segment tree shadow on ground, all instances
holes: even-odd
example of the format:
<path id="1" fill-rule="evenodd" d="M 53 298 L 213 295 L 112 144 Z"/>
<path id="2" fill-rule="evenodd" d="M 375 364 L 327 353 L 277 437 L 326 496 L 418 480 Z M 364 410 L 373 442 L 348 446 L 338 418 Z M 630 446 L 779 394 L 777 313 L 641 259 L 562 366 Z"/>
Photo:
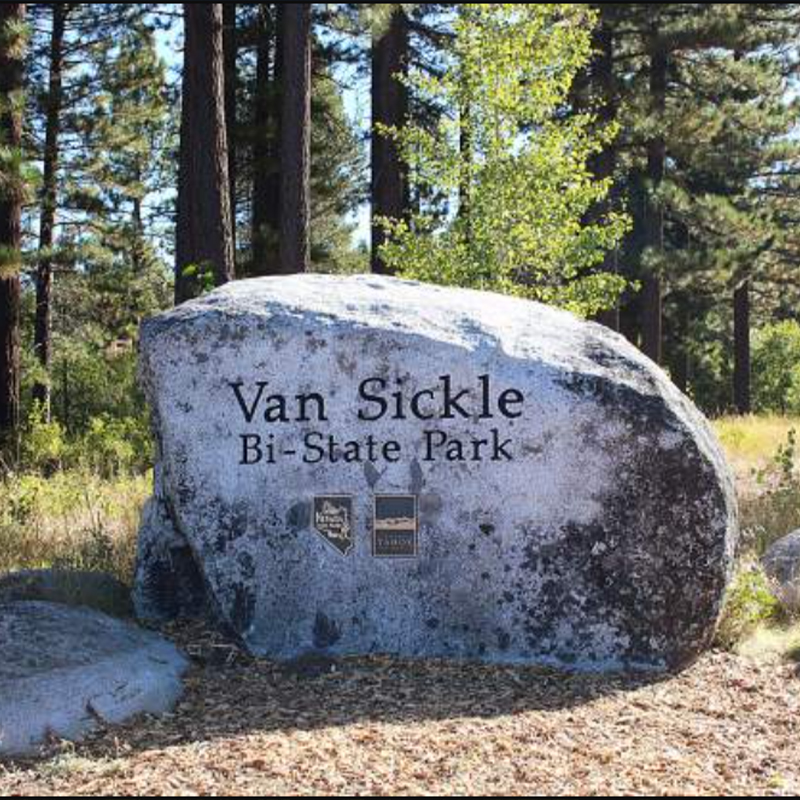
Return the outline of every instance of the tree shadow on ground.
<path id="1" fill-rule="evenodd" d="M 306 731 L 364 723 L 406 724 L 474 718 L 493 718 L 535 711 L 554 712 L 581 706 L 620 692 L 630 692 L 669 678 L 668 674 L 653 673 L 617 674 L 562 673 L 539 667 L 515 667 L 452 662 L 406 660 L 378 657 L 286 665 L 250 658 L 228 646 L 218 645 L 213 649 L 194 654 L 194 664 L 186 680 L 186 693 L 173 714 L 158 721 L 142 719 L 108 729 L 80 749 L 90 757 L 113 756 L 121 747 L 128 752 L 224 739 L 243 734 Z"/>

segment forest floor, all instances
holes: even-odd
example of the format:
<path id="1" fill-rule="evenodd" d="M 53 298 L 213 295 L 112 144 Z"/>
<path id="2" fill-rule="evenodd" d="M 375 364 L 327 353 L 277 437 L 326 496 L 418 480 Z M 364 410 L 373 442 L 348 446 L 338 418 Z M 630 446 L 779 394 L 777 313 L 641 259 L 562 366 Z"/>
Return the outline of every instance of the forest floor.
<path id="1" fill-rule="evenodd" d="M 343 661 L 329 674 L 304 675 L 267 662 L 254 662 L 207 640 L 190 648 L 195 660 L 185 697 L 173 715 L 159 720 L 146 718 L 104 731 L 80 747 L 56 743 L 42 761 L 0 766 L 0 795 L 216 795 L 359 794 L 376 795 L 702 794 L 795 796 L 800 792 L 800 663 L 759 661 L 725 653 L 709 653 L 683 673 L 670 677 L 565 675 L 539 669 L 410 662 L 381 659 Z"/>
<path id="2" fill-rule="evenodd" d="M 668 676 L 563 675 L 548 670 L 377 659 L 344 660 L 323 675 L 250 659 L 202 629 L 169 631 L 193 658 L 185 696 L 173 714 L 160 719 L 144 718 L 102 731 L 81 746 L 53 742 L 37 761 L 0 764 L 0 795 L 80 795 L 487 794 L 726 794 L 790 796 L 800 794 L 800 637 L 787 649 L 785 634 L 765 631 L 737 653 L 711 652 L 680 674 Z M 145 479 L 84 492 L 66 475 L 63 488 L 51 481 L 15 487 L 13 526 L 7 527 L 5 558 L 0 534 L 0 574 L 20 552 L 19 530 L 26 529 L 27 566 L 42 563 L 55 540 L 65 562 L 109 563 L 123 577 L 129 570 L 138 508 L 148 489 Z M 798 503 L 777 502 L 753 480 L 753 469 L 764 467 L 796 421 L 752 419 L 747 421 L 721 421 L 716 425 L 737 473 L 745 520 L 776 535 L 800 524 Z"/>

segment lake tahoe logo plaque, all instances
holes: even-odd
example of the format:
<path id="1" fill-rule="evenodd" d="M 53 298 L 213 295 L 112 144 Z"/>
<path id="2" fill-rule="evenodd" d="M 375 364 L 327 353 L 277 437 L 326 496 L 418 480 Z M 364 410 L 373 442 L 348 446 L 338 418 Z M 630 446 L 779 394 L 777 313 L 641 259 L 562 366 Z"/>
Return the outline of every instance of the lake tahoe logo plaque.
<path id="1" fill-rule="evenodd" d="M 413 495 L 375 495 L 374 500 L 373 529 L 373 556 L 380 558 L 413 558 L 418 556 L 418 524 L 417 497 Z"/>
<path id="2" fill-rule="evenodd" d="M 314 497 L 313 525 L 316 531 L 326 542 L 343 556 L 347 556 L 353 548 L 354 543 L 353 520 L 353 506 L 352 497 L 348 495 L 329 495 Z"/>

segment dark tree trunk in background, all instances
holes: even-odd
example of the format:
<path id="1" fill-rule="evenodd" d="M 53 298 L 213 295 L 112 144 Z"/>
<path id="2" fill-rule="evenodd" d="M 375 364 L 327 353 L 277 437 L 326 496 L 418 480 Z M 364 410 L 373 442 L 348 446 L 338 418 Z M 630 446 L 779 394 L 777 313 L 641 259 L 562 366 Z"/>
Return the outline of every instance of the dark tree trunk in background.
<path id="1" fill-rule="evenodd" d="M 671 355 L 670 371 L 673 382 L 684 394 L 688 394 L 690 387 L 689 383 L 690 377 L 690 316 L 689 312 L 690 298 L 682 294 L 678 294 L 674 299 L 675 307 L 675 314 L 674 351 Z"/>
<path id="2" fill-rule="evenodd" d="M 282 26 L 283 67 L 280 150 L 281 189 L 280 238 L 280 272 L 285 275 L 308 271 L 310 260 L 310 149 L 311 127 L 311 3 L 288 3 L 283 5 Z"/>
<path id="3" fill-rule="evenodd" d="M 686 395 L 689 390 L 689 355 L 685 347 L 679 350 L 675 357 L 676 358 L 674 371 L 672 379 L 676 387 Z"/>
<path id="4" fill-rule="evenodd" d="M 459 109 L 459 151 L 461 163 L 461 174 L 459 184 L 458 216 L 463 219 L 466 226 L 466 235 L 469 242 L 472 238 L 472 229 L 470 217 L 471 211 L 470 205 L 471 201 L 472 187 L 473 156 L 474 144 L 471 123 L 472 110 L 470 103 L 463 101 Z"/>
<path id="5" fill-rule="evenodd" d="M 252 228 L 252 272 L 258 275 L 279 274 L 280 202 L 281 180 L 279 146 L 282 88 L 282 36 L 284 4 L 275 4 L 274 17 L 268 4 L 262 4 L 257 49 L 255 117 L 255 139 L 253 147 Z"/>
<path id="6" fill-rule="evenodd" d="M 236 162 L 238 139 L 237 123 L 238 45 L 236 26 L 237 12 L 237 4 L 232 2 L 222 3 L 223 13 L 223 41 L 224 61 L 226 137 L 228 149 L 228 177 L 230 189 L 230 212 L 232 224 L 232 235 L 234 254 L 236 250 L 236 213 L 237 209 L 236 180 L 237 173 Z"/>
<path id="7" fill-rule="evenodd" d="M 184 274 L 187 267 L 196 267 L 201 273 L 212 272 L 215 285 L 220 285 L 234 278 L 232 227 L 225 110 L 222 4 L 184 3 L 185 45 L 177 215 L 175 300 L 180 303 L 198 294 L 203 287 L 196 277 Z"/>
<path id="8" fill-rule="evenodd" d="M 458 108 L 459 122 L 459 152 L 461 167 L 459 186 L 458 217 L 465 221 L 466 228 L 466 234 L 468 241 L 472 238 L 470 215 L 471 211 L 470 207 L 472 188 L 472 180 L 474 141 L 472 126 L 472 110 L 471 103 L 463 96 Z M 465 80 L 462 76 L 462 88 L 466 89 Z M 404 57 L 401 63 L 406 63 Z"/>
<path id="9" fill-rule="evenodd" d="M 664 177 L 666 150 L 663 134 L 658 133 L 647 144 L 647 175 L 650 186 L 646 212 L 646 242 L 651 254 L 660 254 L 663 250 L 663 210 L 660 202 L 655 196 Z M 662 285 L 660 276 L 657 271 L 650 271 L 644 277 L 642 295 L 642 351 L 656 363 L 662 363 Z M 652 37 L 650 59 L 650 90 L 651 112 L 656 124 L 661 124 L 665 107 L 667 76 L 667 51 L 656 32 Z"/>
<path id="10" fill-rule="evenodd" d="M 34 385 L 33 398 L 40 403 L 46 419 L 50 419 L 50 398 L 51 340 L 52 324 L 53 250 L 57 202 L 57 177 L 59 158 L 59 141 L 61 129 L 61 112 L 63 101 L 63 87 L 62 83 L 64 39 L 68 7 L 55 2 L 52 6 L 52 27 L 50 49 L 49 82 L 46 104 L 46 123 L 39 247 L 39 260 L 36 279 L 36 309 L 34 345 L 37 358 L 47 377 L 47 381 Z"/>
<path id="11" fill-rule="evenodd" d="M 739 414 L 750 414 L 752 409 L 751 400 L 750 302 L 750 279 L 743 282 L 735 291 L 734 296 L 734 400 L 736 409 Z"/>
<path id="12" fill-rule="evenodd" d="M 595 57 L 592 63 L 592 80 L 600 101 L 597 113 L 598 120 L 604 127 L 612 123 L 617 117 L 618 105 L 614 68 L 614 42 L 612 10 L 609 6 L 601 4 L 598 9 L 599 21 L 594 36 Z M 617 167 L 617 148 L 615 142 L 609 142 L 593 160 L 590 166 L 594 175 L 600 180 L 613 177 Z M 616 331 L 620 331 L 620 310 L 618 306 L 602 312 L 597 317 L 597 321 Z M 616 249 L 605 254 L 602 271 L 613 274 L 619 272 L 618 253 Z M 609 199 L 601 205 L 600 211 L 605 213 L 609 208 L 613 196 L 609 195 Z"/>
<path id="13" fill-rule="evenodd" d="M 381 216 L 399 220 L 406 217 L 409 205 L 408 188 L 404 166 L 401 161 L 394 142 L 376 131 L 377 124 L 400 127 L 408 115 L 408 90 L 396 76 L 407 71 L 409 47 L 409 25 L 404 12 L 398 8 L 392 16 L 388 30 L 373 41 L 371 65 L 371 97 L 373 128 L 371 142 L 372 246 L 372 272 L 385 273 L 389 270 L 379 256 L 379 250 L 385 241 L 385 232 L 374 221 Z"/>
<path id="14" fill-rule="evenodd" d="M 751 310 L 750 293 L 752 284 L 751 279 L 747 278 L 734 290 L 734 373 L 733 377 L 734 389 L 734 403 L 737 413 L 743 415 L 751 414 L 752 408 L 751 383 Z M 742 60 L 744 54 L 740 51 L 734 51 L 734 57 L 737 62 Z M 762 252 L 760 247 L 759 254 L 753 253 L 753 261 Z"/>
<path id="15" fill-rule="evenodd" d="M 19 266 L 21 242 L 21 221 L 22 193 L 19 186 L 15 186 L 11 185 L 0 191 L 0 437 L 16 431 L 19 421 L 20 387 L 20 282 Z M 0 8 L 0 143 L 15 150 L 22 146 L 22 120 L 18 104 L 9 101 L 20 94 L 23 88 L 23 61 L 15 37 L 7 36 L 8 26 L 21 26 L 25 19 L 26 4 L 1 3 Z"/>
<path id="16" fill-rule="evenodd" d="M 135 274 L 141 275 L 145 267 L 146 260 L 145 237 L 143 213 L 142 202 L 140 198 L 134 198 L 132 202 L 132 210 L 131 219 L 135 236 L 133 247 L 131 254 L 131 259 Z M 137 179 L 141 181 L 141 175 Z"/>

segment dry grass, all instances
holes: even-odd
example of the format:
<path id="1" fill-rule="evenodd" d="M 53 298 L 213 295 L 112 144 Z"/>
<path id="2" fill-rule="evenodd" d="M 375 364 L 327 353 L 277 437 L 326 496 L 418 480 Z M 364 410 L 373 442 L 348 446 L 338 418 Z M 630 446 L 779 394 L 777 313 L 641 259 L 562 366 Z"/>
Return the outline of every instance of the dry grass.
<path id="1" fill-rule="evenodd" d="M 794 430 L 800 436 L 800 418 L 772 416 L 758 417 L 752 416 L 743 418 L 730 417 L 717 420 L 714 425 L 736 475 L 740 505 L 743 555 L 760 556 L 769 544 L 800 527 L 800 453 L 795 453 L 796 470 L 793 477 L 787 480 L 787 476 L 775 461 L 779 448 L 787 446 L 790 431 Z"/>
<path id="2" fill-rule="evenodd" d="M 790 430 L 795 429 L 800 433 L 800 418 L 773 415 L 761 416 L 752 416 L 744 417 L 724 417 L 714 421 L 713 425 L 736 475 L 740 492 L 757 490 L 753 480 L 753 471 L 764 468 L 774 456 L 780 446 L 786 442 Z"/>
<path id="3" fill-rule="evenodd" d="M 764 661 L 786 660 L 800 662 L 800 621 L 781 627 L 758 626 L 752 634 L 736 646 L 736 652 L 748 658 Z"/>
<path id="4" fill-rule="evenodd" d="M 118 478 L 110 481 L 82 472 L 61 472 L 47 479 L 36 475 L 13 476 L 0 483 L 0 574 L 20 569 L 55 566 L 108 571 L 129 583 L 132 573 L 136 538 L 141 507 L 151 489 L 151 478 L 147 476 Z"/>

